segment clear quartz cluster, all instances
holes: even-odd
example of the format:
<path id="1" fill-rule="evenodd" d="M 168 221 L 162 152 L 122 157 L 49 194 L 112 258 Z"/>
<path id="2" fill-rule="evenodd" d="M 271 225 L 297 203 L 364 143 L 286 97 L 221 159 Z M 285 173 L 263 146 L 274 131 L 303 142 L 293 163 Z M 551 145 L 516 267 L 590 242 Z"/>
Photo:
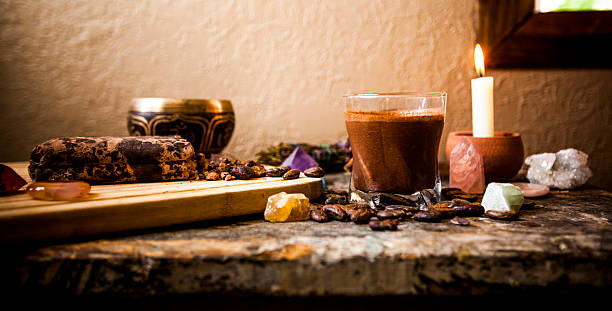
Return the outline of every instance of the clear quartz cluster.
<path id="1" fill-rule="evenodd" d="M 309 219 L 310 215 L 310 203 L 308 198 L 302 193 L 298 193 L 288 194 L 284 192 L 281 192 L 269 197 L 267 203 L 264 215 L 265 220 L 271 222 L 279 222 L 300 221 Z"/>
<path id="2" fill-rule="evenodd" d="M 588 166 L 588 155 L 582 151 L 572 148 L 560 150 L 556 153 L 544 153 L 531 155 L 525 159 L 525 164 L 529 165 L 527 177 L 531 183 L 542 184 L 552 188 L 567 189 L 575 188 L 585 184 L 593 174 Z"/>

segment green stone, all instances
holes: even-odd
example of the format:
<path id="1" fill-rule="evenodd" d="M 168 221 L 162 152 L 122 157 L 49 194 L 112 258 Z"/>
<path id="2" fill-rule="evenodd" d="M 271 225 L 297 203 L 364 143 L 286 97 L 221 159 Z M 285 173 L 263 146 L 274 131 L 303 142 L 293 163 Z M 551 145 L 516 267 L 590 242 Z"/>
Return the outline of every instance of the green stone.
<path id="1" fill-rule="evenodd" d="M 501 211 L 510 211 L 517 212 L 519 211 L 524 200 L 522 192 L 520 188 L 508 183 L 490 183 L 487 187 L 481 205 L 485 208 L 485 212 L 490 210 Z"/>

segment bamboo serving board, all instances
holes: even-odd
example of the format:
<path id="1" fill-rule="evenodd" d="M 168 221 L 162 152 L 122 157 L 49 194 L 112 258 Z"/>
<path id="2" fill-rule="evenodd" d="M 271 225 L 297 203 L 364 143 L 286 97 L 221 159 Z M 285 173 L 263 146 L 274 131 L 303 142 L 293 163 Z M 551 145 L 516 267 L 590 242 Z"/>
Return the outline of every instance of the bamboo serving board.
<path id="1" fill-rule="evenodd" d="M 104 185 L 96 185 L 92 186 L 89 198 L 76 201 L 50 201 L 34 200 L 22 190 L 19 194 L 0 196 L 0 241 L 13 241 L 42 240 L 77 237 L 128 230 L 148 228 L 264 212 L 268 196 L 283 191 L 289 193 L 303 193 L 310 198 L 317 198 L 322 192 L 322 179 L 305 177 L 302 173 L 300 178 L 292 180 L 283 180 L 279 177 L 268 177 L 248 180 L 224 181 L 185 181 Z M 26 162 L 4 163 L 12 168 L 29 182 Z"/>

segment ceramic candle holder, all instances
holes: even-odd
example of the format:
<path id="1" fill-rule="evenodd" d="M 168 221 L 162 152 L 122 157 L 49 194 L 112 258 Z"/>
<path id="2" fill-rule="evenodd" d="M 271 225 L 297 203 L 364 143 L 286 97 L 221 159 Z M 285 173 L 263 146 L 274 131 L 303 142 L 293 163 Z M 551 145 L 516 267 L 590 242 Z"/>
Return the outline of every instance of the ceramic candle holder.
<path id="1" fill-rule="evenodd" d="M 449 133 L 445 148 L 446 157 L 450 160 L 450 154 L 456 144 L 464 138 L 468 139 L 483 156 L 485 169 L 485 177 L 486 183 L 495 182 L 508 181 L 518 173 L 522 165 L 524 157 L 524 152 L 522 140 L 519 133 L 503 132 L 494 132 L 494 137 L 473 137 L 472 131 L 457 131 Z"/>

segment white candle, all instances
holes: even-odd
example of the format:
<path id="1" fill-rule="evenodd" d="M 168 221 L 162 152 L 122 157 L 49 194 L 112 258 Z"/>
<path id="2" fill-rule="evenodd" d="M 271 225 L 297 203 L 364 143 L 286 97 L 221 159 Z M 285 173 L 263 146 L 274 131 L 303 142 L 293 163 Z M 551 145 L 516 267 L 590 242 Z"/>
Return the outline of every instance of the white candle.
<path id="1" fill-rule="evenodd" d="M 494 111 L 493 88 L 494 82 L 493 77 L 484 77 L 484 56 L 479 44 L 477 44 L 475 50 L 474 57 L 476 70 L 479 74 L 481 78 L 476 78 L 471 80 L 472 94 L 472 112 L 473 134 L 474 137 L 494 137 Z"/>

